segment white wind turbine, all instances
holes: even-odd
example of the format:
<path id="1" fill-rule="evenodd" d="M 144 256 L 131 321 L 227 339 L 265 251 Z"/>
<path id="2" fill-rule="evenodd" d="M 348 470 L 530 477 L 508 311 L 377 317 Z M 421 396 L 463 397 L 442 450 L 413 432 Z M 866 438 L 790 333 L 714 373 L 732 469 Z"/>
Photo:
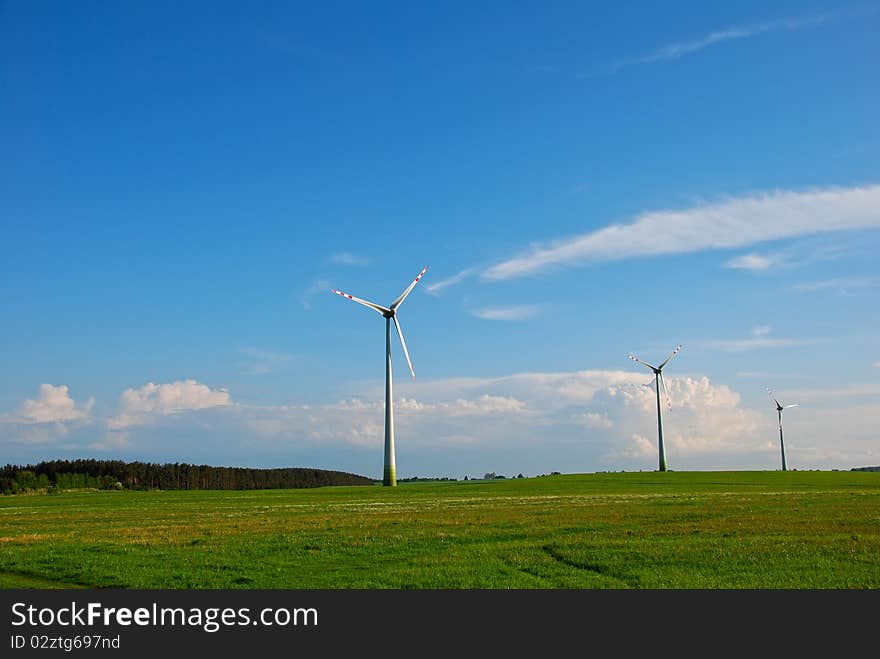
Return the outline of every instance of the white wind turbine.
<path id="1" fill-rule="evenodd" d="M 383 486 L 397 486 L 395 457 L 392 388 L 391 327 L 392 320 L 396 328 L 413 380 L 415 375 L 401 328 L 396 316 L 398 309 L 428 269 L 426 266 L 395 301 L 386 307 L 353 296 L 333 288 L 332 292 L 372 309 L 382 315 L 386 321 L 386 375 L 385 398 L 385 436 Z"/>
<path id="2" fill-rule="evenodd" d="M 771 389 L 767 388 L 768 393 L 775 404 L 778 415 L 779 428 L 780 444 L 782 463 L 782 471 L 787 471 L 785 452 L 783 437 L 783 428 L 781 415 L 783 409 L 793 408 L 798 406 L 798 403 L 789 404 L 782 406 L 775 397 Z"/>
<path id="3" fill-rule="evenodd" d="M 668 390 L 662 375 L 662 370 L 671 359 L 680 351 L 682 346 L 678 345 L 667 359 L 658 366 L 654 366 L 630 354 L 628 357 L 632 360 L 645 366 L 653 371 L 655 376 L 655 387 L 657 402 L 658 436 L 659 458 L 659 471 L 663 472 L 667 471 L 663 434 L 660 397 L 660 384 L 662 384 L 666 397 L 667 407 L 671 412 L 671 401 Z"/>

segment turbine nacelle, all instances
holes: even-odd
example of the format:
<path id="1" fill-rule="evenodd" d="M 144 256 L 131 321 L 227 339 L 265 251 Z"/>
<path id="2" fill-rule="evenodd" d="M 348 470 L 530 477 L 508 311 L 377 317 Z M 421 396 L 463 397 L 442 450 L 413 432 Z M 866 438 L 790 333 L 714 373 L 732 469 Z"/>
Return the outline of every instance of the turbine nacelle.
<path id="1" fill-rule="evenodd" d="M 788 404 L 783 406 L 775 397 L 771 389 L 767 388 L 766 390 L 772 401 L 775 403 L 777 412 L 781 413 L 782 410 L 799 406 L 799 403 Z"/>

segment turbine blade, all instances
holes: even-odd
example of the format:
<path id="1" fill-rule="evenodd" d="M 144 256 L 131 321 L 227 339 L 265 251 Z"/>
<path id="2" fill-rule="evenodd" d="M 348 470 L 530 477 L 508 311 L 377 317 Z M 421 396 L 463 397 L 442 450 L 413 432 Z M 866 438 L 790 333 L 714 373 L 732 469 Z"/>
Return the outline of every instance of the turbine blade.
<path id="1" fill-rule="evenodd" d="M 339 290 L 333 289 L 331 291 L 343 297 L 368 307 L 376 311 L 384 316 L 386 313 L 390 313 L 390 310 L 386 308 L 376 304 L 356 297 Z"/>
<path id="2" fill-rule="evenodd" d="M 672 407 L 671 402 L 671 398 L 667 386 L 661 372 L 659 378 L 663 386 L 666 398 L 668 412 L 669 410 L 670 412 Z"/>
<path id="3" fill-rule="evenodd" d="M 637 363 L 641 364 L 655 371 L 655 367 L 641 360 L 633 355 L 629 354 L 628 357 L 630 359 Z"/>
<path id="4" fill-rule="evenodd" d="M 767 388 L 766 390 L 771 398 L 777 406 L 778 407 L 782 407 L 779 403 L 775 398 L 771 389 Z"/>
<path id="5" fill-rule="evenodd" d="M 428 269 L 426 265 L 417 276 L 403 292 L 390 306 L 390 310 L 396 310 L 402 303 L 410 293 Z"/>
<path id="6" fill-rule="evenodd" d="M 392 317 L 399 336 L 406 360 L 414 380 L 416 378 L 411 361 L 404 338 L 401 327 L 396 317 L 397 316 Z"/>
<path id="7" fill-rule="evenodd" d="M 678 345 L 674 350 L 670 356 L 657 368 L 661 369 L 681 350 L 682 346 Z"/>
<path id="8" fill-rule="evenodd" d="M 800 406 L 796 403 L 794 404 L 790 404 L 783 406 L 784 409 L 796 407 Z"/>

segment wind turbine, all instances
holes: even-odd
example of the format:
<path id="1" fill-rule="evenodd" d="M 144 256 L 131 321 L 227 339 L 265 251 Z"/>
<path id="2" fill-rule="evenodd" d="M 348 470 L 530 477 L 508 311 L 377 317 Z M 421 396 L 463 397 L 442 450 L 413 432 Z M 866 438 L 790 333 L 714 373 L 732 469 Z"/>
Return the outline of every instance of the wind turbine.
<path id="1" fill-rule="evenodd" d="M 392 390 L 391 326 L 392 320 L 395 326 L 413 379 L 415 375 L 401 328 L 396 316 L 398 309 L 428 269 L 427 265 L 395 301 L 386 307 L 358 298 L 339 290 L 333 289 L 332 292 L 372 309 L 382 315 L 386 321 L 386 372 L 385 395 L 385 436 L 383 486 L 397 486 L 396 475 Z"/>
<path id="2" fill-rule="evenodd" d="M 662 370 L 671 359 L 680 351 L 682 346 L 678 345 L 667 359 L 658 366 L 654 366 L 641 360 L 633 355 L 627 355 L 630 359 L 645 366 L 653 371 L 655 376 L 655 386 L 657 401 L 658 435 L 659 457 L 659 471 L 664 472 L 667 470 L 663 435 L 660 397 L 660 384 L 662 384 L 666 397 L 668 411 L 671 411 L 671 401 L 668 390 L 662 375 Z"/>
<path id="3" fill-rule="evenodd" d="M 771 389 L 767 388 L 768 393 L 775 404 L 777 409 L 779 425 L 780 444 L 782 463 L 782 472 L 787 470 L 783 437 L 783 430 L 781 414 L 783 409 L 793 408 L 799 405 L 795 403 L 782 406 L 776 398 L 775 398 Z"/>

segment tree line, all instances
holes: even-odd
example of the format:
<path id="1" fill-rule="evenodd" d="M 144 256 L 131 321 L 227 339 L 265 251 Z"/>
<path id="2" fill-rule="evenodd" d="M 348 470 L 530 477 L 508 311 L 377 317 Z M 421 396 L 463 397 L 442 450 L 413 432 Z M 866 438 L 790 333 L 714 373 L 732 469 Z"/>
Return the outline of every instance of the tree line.
<path id="1" fill-rule="evenodd" d="M 372 485 L 375 481 L 366 477 L 346 472 L 309 468 L 272 468 L 266 469 L 170 463 L 129 462 L 110 460 L 80 459 L 46 461 L 31 465 L 5 465 L 0 471 L 0 492 L 7 494 L 45 491 L 54 492 L 72 489 L 191 490 L 215 489 L 222 490 L 244 490 L 306 488 L 336 485 Z"/>

